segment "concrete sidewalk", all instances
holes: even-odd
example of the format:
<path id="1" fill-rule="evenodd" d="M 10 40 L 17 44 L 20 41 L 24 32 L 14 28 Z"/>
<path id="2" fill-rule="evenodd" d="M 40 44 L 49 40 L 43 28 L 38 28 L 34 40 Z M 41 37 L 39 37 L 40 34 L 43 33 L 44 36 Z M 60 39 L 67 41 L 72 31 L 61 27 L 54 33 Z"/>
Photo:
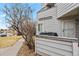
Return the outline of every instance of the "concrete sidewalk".
<path id="1" fill-rule="evenodd" d="M 0 48 L 0 56 L 16 56 L 23 43 L 25 41 L 22 39 L 20 39 L 16 44 L 10 47 L 2 48 Z"/>

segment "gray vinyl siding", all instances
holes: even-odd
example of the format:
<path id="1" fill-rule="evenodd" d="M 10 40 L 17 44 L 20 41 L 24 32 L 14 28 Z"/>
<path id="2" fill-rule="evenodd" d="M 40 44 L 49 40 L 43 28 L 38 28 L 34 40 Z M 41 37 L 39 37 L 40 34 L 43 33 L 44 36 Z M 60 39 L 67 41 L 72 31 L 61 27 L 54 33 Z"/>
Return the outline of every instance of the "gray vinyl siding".
<path id="1" fill-rule="evenodd" d="M 77 7 L 79 7 L 79 4 L 77 3 L 56 3 L 57 9 L 57 18 L 58 18 L 69 12 Z"/>
<path id="2" fill-rule="evenodd" d="M 56 7 L 53 7 L 49 9 L 42 12 L 38 13 L 38 24 L 43 23 L 43 31 L 42 32 L 56 32 L 60 37 L 61 35 L 61 31 L 59 30 L 61 30 L 60 26 L 61 22 L 56 19 Z M 50 16 L 52 17 L 48 19 L 49 18 L 46 17 L 51 17 Z M 39 34 L 40 32 L 36 33 Z M 48 18 L 47 19 L 46 19 L 44 18 Z"/>
<path id="3" fill-rule="evenodd" d="M 36 39 L 36 53 L 37 53 L 44 56 L 48 55 L 51 56 L 72 56 L 74 52 L 73 51 L 73 41 L 72 43 L 73 39 L 72 38 L 68 39 L 69 38 L 59 38 L 57 39 L 56 37 L 52 37 L 52 39 L 48 38 L 50 39 L 47 38 L 46 40 L 46 38 L 38 37 Z M 66 41 L 66 39 L 68 40 L 70 41 Z M 78 49 L 76 47 L 74 48 Z M 77 50 L 75 51 L 79 52 Z M 77 45 L 77 47 L 78 47 L 78 46 Z M 77 55 L 78 55 L 78 54 L 77 53 Z"/>

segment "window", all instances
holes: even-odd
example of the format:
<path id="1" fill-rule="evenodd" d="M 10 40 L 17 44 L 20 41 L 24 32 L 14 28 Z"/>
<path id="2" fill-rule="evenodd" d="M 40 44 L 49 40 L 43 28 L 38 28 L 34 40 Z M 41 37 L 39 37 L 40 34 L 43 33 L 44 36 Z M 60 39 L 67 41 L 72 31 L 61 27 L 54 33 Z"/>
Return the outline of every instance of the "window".
<path id="1" fill-rule="evenodd" d="M 42 24 L 38 24 L 38 31 L 42 31 Z"/>

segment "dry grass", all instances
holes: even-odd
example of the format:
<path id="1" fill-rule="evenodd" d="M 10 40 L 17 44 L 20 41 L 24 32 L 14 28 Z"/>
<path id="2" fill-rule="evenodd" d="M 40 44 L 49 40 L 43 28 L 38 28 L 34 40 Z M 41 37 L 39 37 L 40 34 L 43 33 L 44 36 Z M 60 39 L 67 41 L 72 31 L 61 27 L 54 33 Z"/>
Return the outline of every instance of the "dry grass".
<path id="1" fill-rule="evenodd" d="M 18 40 L 22 38 L 21 36 L 13 36 L 9 37 L 0 37 L 0 48 L 2 48 L 14 45 Z"/>
<path id="2" fill-rule="evenodd" d="M 27 46 L 28 45 L 23 44 L 23 45 L 19 51 L 17 55 L 18 56 L 35 56 L 36 55 L 34 51 L 29 49 Z"/>

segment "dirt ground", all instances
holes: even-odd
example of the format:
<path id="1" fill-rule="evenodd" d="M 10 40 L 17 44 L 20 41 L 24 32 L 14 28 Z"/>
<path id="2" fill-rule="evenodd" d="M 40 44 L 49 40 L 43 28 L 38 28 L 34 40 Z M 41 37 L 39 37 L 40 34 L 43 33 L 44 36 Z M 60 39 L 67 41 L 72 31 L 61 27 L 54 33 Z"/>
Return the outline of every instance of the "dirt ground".
<path id="1" fill-rule="evenodd" d="M 35 52 L 34 51 L 29 49 L 25 44 L 23 44 L 18 53 L 17 56 L 36 56 Z"/>

